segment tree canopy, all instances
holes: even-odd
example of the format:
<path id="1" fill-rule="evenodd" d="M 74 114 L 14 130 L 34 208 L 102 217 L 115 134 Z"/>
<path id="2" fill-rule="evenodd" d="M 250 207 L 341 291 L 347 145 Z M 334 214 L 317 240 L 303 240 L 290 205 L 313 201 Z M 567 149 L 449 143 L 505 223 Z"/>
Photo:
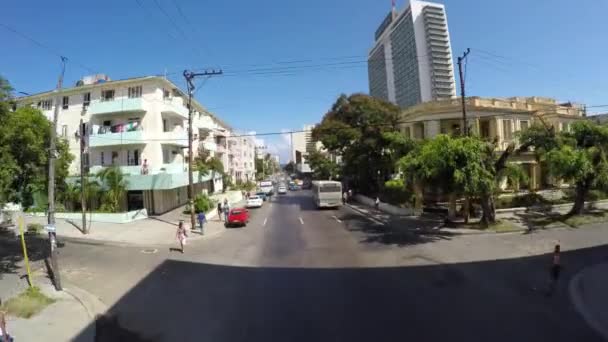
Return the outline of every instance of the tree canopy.
<path id="1" fill-rule="evenodd" d="M 308 155 L 307 159 L 313 173 L 313 179 L 320 180 L 334 180 L 339 177 L 340 168 L 338 164 L 330 160 L 326 153 L 323 153 L 318 151 L 314 151 Z"/>
<path id="2" fill-rule="evenodd" d="M 311 133 L 314 140 L 321 141 L 328 152 L 341 155 L 344 162 L 343 175 L 355 182 L 359 183 L 357 187 L 365 192 L 371 192 L 378 191 L 384 181 L 394 170 L 394 161 L 391 153 L 391 144 L 395 144 L 393 137 L 384 133 L 398 132 L 399 107 L 387 102 L 362 94 L 356 94 L 348 96 L 342 94 Z"/>

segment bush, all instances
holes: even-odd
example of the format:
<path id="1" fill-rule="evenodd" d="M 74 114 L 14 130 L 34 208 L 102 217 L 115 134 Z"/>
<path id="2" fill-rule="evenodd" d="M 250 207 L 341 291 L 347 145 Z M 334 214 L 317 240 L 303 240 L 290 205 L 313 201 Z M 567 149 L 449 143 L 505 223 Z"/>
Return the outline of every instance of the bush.
<path id="1" fill-rule="evenodd" d="M 216 203 L 216 202 L 204 194 L 198 194 L 200 195 L 196 196 L 194 200 L 195 210 L 196 213 L 205 212 L 205 213 L 209 211 L 215 207 Z"/>
<path id="2" fill-rule="evenodd" d="M 40 234 L 43 230 L 43 225 L 38 223 L 29 223 L 31 224 L 27 224 L 27 232 L 31 234 Z"/>
<path id="3" fill-rule="evenodd" d="M 401 206 L 405 204 L 410 204 L 413 197 L 413 193 L 405 185 L 402 179 L 396 179 L 394 180 L 390 180 L 385 183 L 381 196 L 384 201 L 390 204 Z"/>
<path id="4" fill-rule="evenodd" d="M 510 197 L 504 197 L 496 198 L 495 203 L 495 207 L 498 209 L 520 207 L 529 207 L 537 205 L 549 205 L 554 203 L 544 198 L 540 195 L 535 193 L 529 193 L 527 194 Z"/>

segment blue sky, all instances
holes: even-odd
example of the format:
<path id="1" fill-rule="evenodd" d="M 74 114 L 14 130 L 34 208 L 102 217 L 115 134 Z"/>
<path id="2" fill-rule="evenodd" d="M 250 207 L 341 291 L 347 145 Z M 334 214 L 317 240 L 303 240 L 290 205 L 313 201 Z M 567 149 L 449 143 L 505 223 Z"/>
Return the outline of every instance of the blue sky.
<path id="1" fill-rule="evenodd" d="M 82 65 L 116 79 L 167 72 L 172 80 L 183 86 L 182 70 L 221 67 L 229 76 L 210 79 L 197 92 L 196 99 L 236 128 L 244 131 L 277 132 L 283 129 L 299 129 L 303 124 L 317 123 L 339 93 L 367 92 L 366 54 L 373 42 L 373 33 L 390 8 L 390 0 L 310 0 L 304 1 L 270 0 L 244 1 L 159 0 L 45 1 L 20 0 L 3 3 L 0 22 L 20 31 L 70 58 L 66 74 L 66 84 L 70 85 L 89 72 Z M 472 50 L 467 66 L 467 95 L 506 97 L 538 95 L 596 105 L 608 103 L 606 96 L 608 69 L 605 58 L 608 54 L 604 17 L 608 10 L 608 1 L 522 0 L 499 1 L 485 0 L 445 0 L 454 57 L 462 53 L 469 46 Z M 10 81 L 17 90 L 33 93 L 54 88 L 59 67 L 58 56 L 0 27 L 0 39 L 4 47 L 0 57 L 0 73 Z M 266 138 L 267 143 L 283 154 L 288 146 L 282 136 Z M 407 1 L 397 0 L 397 6 L 401 9 Z M 265 69 L 257 74 L 243 70 Z M 266 68 L 271 68 L 276 74 L 268 74 Z M 170 19 L 158 8 L 157 2 L 166 13 Z"/>

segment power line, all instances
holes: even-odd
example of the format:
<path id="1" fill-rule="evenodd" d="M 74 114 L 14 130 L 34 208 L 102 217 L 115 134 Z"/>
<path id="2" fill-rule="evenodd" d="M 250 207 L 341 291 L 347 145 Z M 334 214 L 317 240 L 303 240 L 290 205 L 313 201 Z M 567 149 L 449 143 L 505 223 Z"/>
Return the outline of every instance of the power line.
<path id="1" fill-rule="evenodd" d="M 177 10 L 177 11 L 182 18 L 185 23 L 191 27 L 193 31 L 197 31 L 196 32 L 200 37 L 200 32 L 196 26 L 192 24 L 192 23 L 185 14 L 182 10 L 181 7 L 176 0 L 171 0 L 174 6 Z M 211 49 L 206 48 L 207 52 L 211 54 L 212 54 L 210 50 Z"/>
<path id="2" fill-rule="evenodd" d="M 33 38 L 28 35 L 13 28 L 3 23 L 0 23 L 0 26 L 13 33 L 27 40 L 41 48 L 54 55 L 63 59 L 66 55 L 61 53 Z M 74 64 L 92 73 L 96 73 L 95 70 L 83 64 L 73 60 L 70 57 L 70 61 Z"/>

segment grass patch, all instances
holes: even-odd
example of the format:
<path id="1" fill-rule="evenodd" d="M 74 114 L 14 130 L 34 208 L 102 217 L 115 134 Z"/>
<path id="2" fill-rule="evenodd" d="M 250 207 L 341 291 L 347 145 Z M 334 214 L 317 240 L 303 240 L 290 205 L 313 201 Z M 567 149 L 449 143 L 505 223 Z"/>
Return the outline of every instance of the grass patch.
<path id="1" fill-rule="evenodd" d="M 608 221 L 608 211 L 597 211 L 595 212 L 591 212 L 580 215 L 570 216 L 564 216 L 563 221 L 566 224 L 573 227 L 578 227 L 584 225 L 604 222 Z"/>
<path id="2" fill-rule="evenodd" d="M 2 305 L 2 310 L 7 312 L 10 315 L 23 318 L 29 318 L 35 315 L 51 304 L 55 302 L 55 300 L 46 296 L 36 287 L 31 287 L 16 297 L 10 299 Z"/>

